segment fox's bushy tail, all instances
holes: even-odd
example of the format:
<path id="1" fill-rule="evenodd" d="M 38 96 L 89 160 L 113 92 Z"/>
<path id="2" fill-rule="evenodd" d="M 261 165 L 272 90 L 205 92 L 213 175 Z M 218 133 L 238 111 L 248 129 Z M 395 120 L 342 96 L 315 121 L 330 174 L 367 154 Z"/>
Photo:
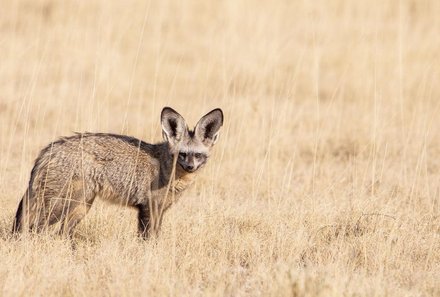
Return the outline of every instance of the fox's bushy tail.
<path id="1" fill-rule="evenodd" d="M 12 228 L 12 233 L 17 233 L 22 231 L 22 224 L 23 206 L 23 201 L 25 197 L 23 197 L 20 202 L 15 216 Z"/>

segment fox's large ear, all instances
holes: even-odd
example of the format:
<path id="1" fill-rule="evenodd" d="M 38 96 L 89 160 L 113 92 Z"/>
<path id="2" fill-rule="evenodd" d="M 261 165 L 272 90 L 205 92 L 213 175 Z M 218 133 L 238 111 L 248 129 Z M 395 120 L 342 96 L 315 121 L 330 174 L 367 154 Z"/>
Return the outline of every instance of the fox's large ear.
<path id="1" fill-rule="evenodd" d="M 220 128 L 223 124 L 223 113 L 221 109 L 218 108 L 213 110 L 201 118 L 197 124 L 195 128 L 195 133 L 196 137 L 202 141 L 206 145 L 211 146 L 215 144 L 218 138 Z"/>
<path id="2" fill-rule="evenodd" d="M 183 138 L 187 130 L 187 127 L 185 121 L 182 116 L 170 107 L 164 107 L 161 113 L 161 123 L 164 140 L 168 142 L 173 145 L 179 143 Z"/>

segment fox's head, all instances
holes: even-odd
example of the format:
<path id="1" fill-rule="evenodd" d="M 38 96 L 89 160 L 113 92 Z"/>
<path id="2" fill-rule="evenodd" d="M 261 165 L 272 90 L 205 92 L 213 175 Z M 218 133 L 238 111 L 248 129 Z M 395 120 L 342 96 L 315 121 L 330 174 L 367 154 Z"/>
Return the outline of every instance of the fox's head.
<path id="1" fill-rule="evenodd" d="M 223 123 L 223 114 L 222 110 L 218 108 L 211 111 L 200 119 L 193 130 L 190 130 L 186 124 L 184 118 L 178 113 L 170 107 L 166 107 L 162 109 L 161 118 L 161 123 L 164 139 L 168 144 L 172 154 L 177 155 L 177 164 L 186 171 L 191 173 L 203 167 L 209 157 L 210 150 L 216 142 L 218 138 L 220 129 Z"/>

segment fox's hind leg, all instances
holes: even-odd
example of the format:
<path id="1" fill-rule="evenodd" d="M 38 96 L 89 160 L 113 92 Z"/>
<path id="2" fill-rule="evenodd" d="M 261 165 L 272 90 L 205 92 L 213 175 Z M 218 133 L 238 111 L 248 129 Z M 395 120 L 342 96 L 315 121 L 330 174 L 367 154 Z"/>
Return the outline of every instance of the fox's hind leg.
<path id="1" fill-rule="evenodd" d="M 74 228 L 86 215 L 90 209 L 92 204 L 90 203 L 79 203 L 74 207 L 69 209 L 68 213 L 67 213 L 62 222 L 62 224 L 60 230 L 60 234 L 67 235 L 72 238 Z"/>
<path id="2" fill-rule="evenodd" d="M 64 200 L 64 204 L 62 210 L 60 234 L 68 235 L 70 237 L 72 236 L 74 227 L 84 218 L 90 209 L 92 205 L 96 195 L 92 189 L 85 182 L 81 181 L 71 183 L 73 184 L 72 189 L 68 198 Z"/>
<path id="3" fill-rule="evenodd" d="M 40 229 L 38 227 L 44 219 L 44 210 L 45 208 L 43 204 L 42 199 L 37 197 L 29 188 L 26 192 L 22 198 L 20 202 L 14 219 L 12 231 L 14 233 L 18 233 L 30 231 L 34 230 L 39 231 Z"/>

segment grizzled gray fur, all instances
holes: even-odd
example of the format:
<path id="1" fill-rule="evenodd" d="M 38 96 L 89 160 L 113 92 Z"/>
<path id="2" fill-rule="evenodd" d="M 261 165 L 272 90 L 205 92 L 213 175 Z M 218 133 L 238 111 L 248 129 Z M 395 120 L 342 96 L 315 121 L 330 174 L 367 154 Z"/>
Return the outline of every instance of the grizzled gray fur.
<path id="1" fill-rule="evenodd" d="M 138 232 L 144 239 L 153 234 L 157 235 L 164 211 L 170 207 L 173 202 L 193 181 L 199 169 L 205 165 L 211 149 L 218 137 L 218 133 L 223 123 L 223 112 L 219 109 L 215 109 L 201 118 L 193 130 L 189 130 L 182 116 L 169 107 L 165 107 L 161 114 L 161 121 L 164 143 L 150 144 L 129 136 L 98 133 L 84 133 L 62 138 L 50 144 L 41 151 L 32 170 L 28 187 L 19 205 L 13 225 L 13 232 L 21 232 L 25 230 L 39 231 L 60 221 L 60 232 L 71 236 L 74 227 L 85 217 L 96 197 L 110 202 L 138 208 Z"/>

